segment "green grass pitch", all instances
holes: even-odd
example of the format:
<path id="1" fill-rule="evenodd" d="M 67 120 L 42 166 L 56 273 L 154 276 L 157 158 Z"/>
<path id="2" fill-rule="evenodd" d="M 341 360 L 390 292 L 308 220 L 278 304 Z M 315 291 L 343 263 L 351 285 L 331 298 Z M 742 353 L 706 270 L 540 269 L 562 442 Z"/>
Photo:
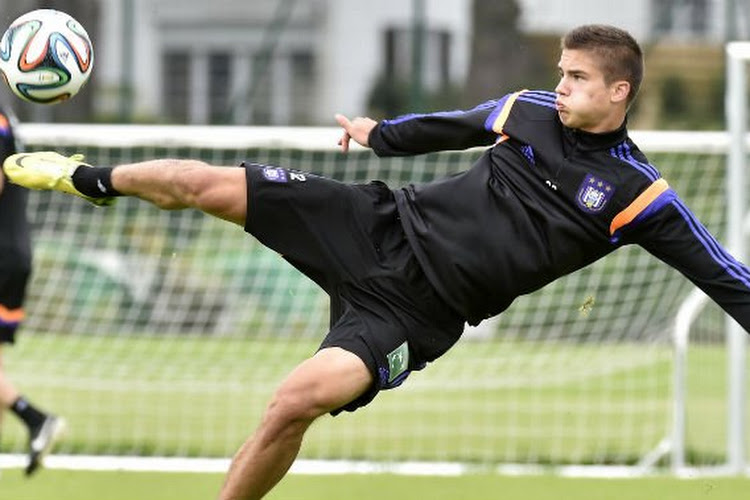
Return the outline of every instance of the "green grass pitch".
<path id="1" fill-rule="evenodd" d="M 669 430 L 672 361 L 669 345 L 647 352 L 639 345 L 612 345 L 561 344 L 554 347 L 496 341 L 466 342 L 461 342 L 433 366 L 411 377 L 402 388 L 382 393 L 375 402 L 364 410 L 334 418 L 324 417 L 309 431 L 301 456 L 305 458 L 348 458 L 370 460 L 462 461 L 472 463 L 607 463 L 609 457 L 630 464 L 656 444 Z M 229 457 L 255 426 L 273 389 L 294 365 L 314 351 L 318 341 L 285 339 L 248 340 L 235 338 L 28 335 L 6 353 L 6 368 L 25 394 L 67 418 L 70 431 L 58 449 L 59 453 L 133 455 Z M 689 448 L 703 453 L 702 464 L 723 454 L 725 426 L 725 348 L 718 345 L 690 347 Z M 26 445 L 25 432 L 16 419 L 9 416 L 4 422 L 0 452 L 22 453 Z M 537 366 L 540 346 L 559 357 L 558 367 Z M 482 360 L 482 378 L 475 383 L 464 374 Z M 532 460 L 524 453 L 534 449 Z M 510 404 L 516 413 L 506 411 Z"/>
<path id="2" fill-rule="evenodd" d="M 441 477 L 377 475 L 346 475 L 318 476 L 290 475 L 266 497 L 270 500 L 329 500 L 348 499 L 369 500 L 423 498 L 433 500 L 482 500 L 493 498 L 512 500 L 559 500 L 564 499 L 587 500 L 734 500 L 747 497 L 750 486 L 750 478 L 710 478 L 680 479 L 661 477 L 630 479 L 586 479 L 534 476 L 509 477 L 494 475 L 469 475 L 457 477 Z M 0 493 L 2 498 L 17 500 L 128 500 L 138 499 L 159 500 L 203 500 L 215 498 L 223 480 L 223 475 L 211 474 L 107 472 L 44 470 L 36 478 L 26 479 L 18 469 L 3 470 L 0 479 Z"/>

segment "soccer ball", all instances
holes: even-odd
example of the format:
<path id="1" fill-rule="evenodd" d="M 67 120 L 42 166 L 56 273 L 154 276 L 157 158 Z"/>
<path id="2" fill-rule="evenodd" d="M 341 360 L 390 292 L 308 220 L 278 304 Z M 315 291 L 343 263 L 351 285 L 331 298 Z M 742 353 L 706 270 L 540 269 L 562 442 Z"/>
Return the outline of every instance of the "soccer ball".
<path id="1" fill-rule="evenodd" d="M 68 14 L 52 9 L 40 9 L 26 13 L 15 20 L 6 31 L 0 40 L 0 68 L 6 82 L 15 95 L 27 101 L 42 104 L 55 104 L 73 97 L 87 81 L 92 71 L 94 58 L 92 44 L 84 28 Z"/>

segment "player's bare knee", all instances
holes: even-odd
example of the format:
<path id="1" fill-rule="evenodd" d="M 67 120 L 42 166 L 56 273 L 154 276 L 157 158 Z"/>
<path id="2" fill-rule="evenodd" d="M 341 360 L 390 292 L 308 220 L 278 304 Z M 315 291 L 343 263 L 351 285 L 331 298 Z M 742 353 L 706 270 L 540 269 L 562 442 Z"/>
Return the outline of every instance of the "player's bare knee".
<path id="1" fill-rule="evenodd" d="M 267 412 L 271 417 L 288 422 L 303 421 L 312 421 L 322 413 L 316 409 L 317 405 L 308 397 L 295 393 L 283 390 L 276 393 L 268 407 Z"/>
<path id="2" fill-rule="evenodd" d="M 312 397 L 311 392 L 298 390 L 286 387 L 281 387 L 275 393 L 266 410 L 264 417 L 264 422 L 274 427 L 281 429 L 288 428 L 304 430 L 308 426 L 318 417 L 325 413 L 325 409 L 321 407 L 320 403 Z"/>

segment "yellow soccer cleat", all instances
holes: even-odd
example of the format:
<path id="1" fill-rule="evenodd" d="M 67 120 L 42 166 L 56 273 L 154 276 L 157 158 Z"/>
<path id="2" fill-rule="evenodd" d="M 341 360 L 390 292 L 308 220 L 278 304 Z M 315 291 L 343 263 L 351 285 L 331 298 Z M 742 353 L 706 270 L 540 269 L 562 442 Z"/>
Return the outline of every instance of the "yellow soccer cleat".
<path id="1" fill-rule="evenodd" d="M 3 169 L 8 179 L 14 183 L 30 189 L 41 190 L 54 190 L 78 196 L 98 206 L 105 206 L 112 205 L 116 200 L 112 197 L 96 198 L 85 195 L 76 189 L 72 181 L 72 175 L 78 167 L 92 168 L 87 164 L 82 162 L 84 155 L 74 155 L 67 157 L 50 151 L 30 153 L 20 153 L 9 156 L 3 163 Z"/>

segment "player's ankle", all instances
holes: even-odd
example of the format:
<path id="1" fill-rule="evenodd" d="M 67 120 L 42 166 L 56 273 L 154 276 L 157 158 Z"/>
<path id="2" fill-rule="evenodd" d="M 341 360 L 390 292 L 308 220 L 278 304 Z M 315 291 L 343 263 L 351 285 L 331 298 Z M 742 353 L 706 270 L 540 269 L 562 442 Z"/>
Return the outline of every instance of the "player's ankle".
<path id="1" fill-rule="evenodd" d="M 107 198 L 122 195 L 112 186 L 111 177 L 112 167 L 93 167 L 83 166 L 77 168 L 71 176 L 71 180 L 75 188 L 84 195 L 93 198 Z"/>

